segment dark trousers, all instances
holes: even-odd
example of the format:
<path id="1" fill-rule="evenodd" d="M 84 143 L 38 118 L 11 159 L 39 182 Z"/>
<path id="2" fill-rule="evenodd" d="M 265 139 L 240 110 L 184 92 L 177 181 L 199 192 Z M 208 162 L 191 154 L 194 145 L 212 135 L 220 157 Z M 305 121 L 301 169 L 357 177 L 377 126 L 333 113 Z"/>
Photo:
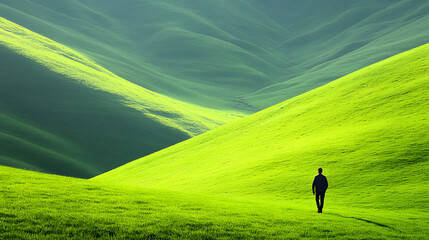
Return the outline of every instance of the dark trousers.
<path id="1" fill-rule="evenodd" d="M 321 213 L 323 208 L 324 202 L 325 192 L 316 192 L 316 201 L 319 213 L 320 211 Z M 320 204 L 319 201 L 319 197 L 320 199 Z"/>

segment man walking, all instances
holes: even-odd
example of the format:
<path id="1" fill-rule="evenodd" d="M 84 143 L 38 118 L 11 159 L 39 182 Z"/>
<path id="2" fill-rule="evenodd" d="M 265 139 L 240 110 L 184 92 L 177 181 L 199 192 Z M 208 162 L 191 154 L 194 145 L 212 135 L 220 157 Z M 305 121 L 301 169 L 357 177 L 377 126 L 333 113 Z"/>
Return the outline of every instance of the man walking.
<path id="1" fill-rule="evenodd" d="M 328 187 L 328 183 L 327 178 L 323 175 L 322 174 L 322 168 L 319 168 L 318 171 L 319 175 L 315 176 L 312 186 L 313 194 L 317 195 L 316 196 L 316 201 L 318 209 L 318 213 L 322 213 L 324 202 L 325 193 Z M 319 201 L 319 197 L 320 199 L 320 204 Z"/>

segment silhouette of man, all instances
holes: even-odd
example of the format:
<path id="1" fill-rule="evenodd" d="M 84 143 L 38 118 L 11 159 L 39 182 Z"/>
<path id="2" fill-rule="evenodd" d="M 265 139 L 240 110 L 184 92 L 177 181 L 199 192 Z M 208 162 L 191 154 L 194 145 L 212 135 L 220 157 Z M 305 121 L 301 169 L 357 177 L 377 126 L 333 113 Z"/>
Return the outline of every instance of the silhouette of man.
<path id="1" fill-rule="evenodd" d="M 325 193 L 328 187 L 328 183 L 327 178 L 323 175 L 322 174 L 322 168 L 319 168 L 318 171 L 319 175 L 315 176 L 312 186 L 313 194 L 317 195 L 316 196 L 316 201 L 318 209 L 318 213 L 322 213 L 324 202 Z M 320 204 L 319 201 L 319 197 L 320 199 Z"/>

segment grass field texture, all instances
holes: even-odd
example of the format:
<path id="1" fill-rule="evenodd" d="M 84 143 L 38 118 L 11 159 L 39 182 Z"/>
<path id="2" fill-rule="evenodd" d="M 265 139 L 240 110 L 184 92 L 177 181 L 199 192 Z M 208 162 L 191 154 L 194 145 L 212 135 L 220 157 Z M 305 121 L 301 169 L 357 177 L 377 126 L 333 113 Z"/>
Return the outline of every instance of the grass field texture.
<path id="1" fill-rule="evenodd" d="M 38 173 L 6 167 L 0 167 L 0 178 L 2 182 L 0 189 L 0 238 L 7 239 L 170 239 L 310 239 L 331 238 L 354 239 L 424 239 L 427 235 L 427 218 L 416 210 L 386 210 L 345 206 L 328 204 L 326 213 L 321 215 L 314 211 L 314 203 L 311 193 L 308 198 L 297 201 L 259 201 L 252 198 L 222 197 L 210 195 L 189 194 L 173 191 L 117 186 L 85 180 Z"/>

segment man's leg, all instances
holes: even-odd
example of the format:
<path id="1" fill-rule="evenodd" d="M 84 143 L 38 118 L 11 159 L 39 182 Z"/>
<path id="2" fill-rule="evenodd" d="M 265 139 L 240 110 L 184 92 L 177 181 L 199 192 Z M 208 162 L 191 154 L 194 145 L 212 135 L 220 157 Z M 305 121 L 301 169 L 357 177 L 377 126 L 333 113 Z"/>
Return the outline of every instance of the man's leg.
<path id="1" fill-rule="evenodd" d="M 321 193 L 320 194 L 320 211 L 321 213 L 324 205 L 324 202 L 325 192 Z"/>
<path id="2" fill-rule="evenodd" d="M 319 200 L 320 194 L 316 192 L 316 202 L 318 210 L 318 213 L 322 212 L 321 211 L 320 205 L 319 204 Z"/>

